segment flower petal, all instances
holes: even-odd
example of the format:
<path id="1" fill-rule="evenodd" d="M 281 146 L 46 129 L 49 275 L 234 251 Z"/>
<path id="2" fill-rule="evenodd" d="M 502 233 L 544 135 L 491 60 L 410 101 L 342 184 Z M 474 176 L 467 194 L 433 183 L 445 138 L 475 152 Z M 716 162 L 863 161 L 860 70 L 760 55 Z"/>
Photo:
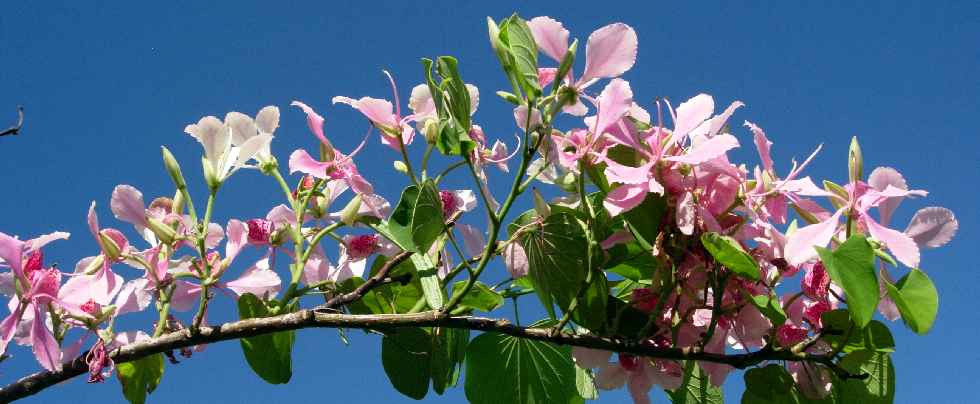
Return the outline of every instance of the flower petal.
<path id="1" fill-rule="evenodd" d="M 942 246 L 951 240 L 955 234 L 958 228 L 958 223 L 952 211 L 946 208 L 940 207 L 926 207 L 916 212 L 905 231 L 920 247 L 925 247 L 934 248 Z"/>
<path id="2" fill-rule="evenodd" d="M 798 265 L 817 257 L 817 250 L 813 247 L 826 247 L 834 235 L 837 229 L 842 210 L 839 210 L 829 218 L 821 222 L 800 228 L 788 236 L 784 252 L 784 257 L 790 265 Z"/>
<path id="3" fill-rule="evenodd" d="M 115 217 L 120 220 L 127 222 L 139 227 L 147 227 L 148 223 L 146 218 L 145 205 L 142 193 L 134 187 L 127 185 L 117 185 L 113 191 L 110 203 L 110 207 Z"/>
<path id="4" fill-rule="evenodd" d="M 568 49 L 568 45 L 569 31 L 563 27 L 562 23 L 546 16 L 541 16 L 530 19 L 527 24 L 531 31 L 538 49 L 557 62 L 561 62 Z"/>
<path id="5" fill-rule="evenodd" d="M 592 79 L 603 78 L 611 78 L 621 75 L 633 66 L 636 58 L 638 41 L 635 31 L 628 25 L 621 23 L 614 23 L 601 28 L 593 32 L 589 37 L 586 47 L 586 65 L 582 76 L 578 82 L 577 87 L 587 86 Z"/>

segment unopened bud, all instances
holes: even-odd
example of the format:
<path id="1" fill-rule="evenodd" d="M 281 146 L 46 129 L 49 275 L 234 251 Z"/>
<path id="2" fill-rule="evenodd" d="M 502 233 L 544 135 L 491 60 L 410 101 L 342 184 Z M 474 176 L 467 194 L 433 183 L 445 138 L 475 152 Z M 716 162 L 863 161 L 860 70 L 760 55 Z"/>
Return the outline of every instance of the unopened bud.
<path id="1" fill-rule="evenodd" d="M 182 192 L 177 191 L 173 199 L 170 212 L 177 215 L 182 215 L 184 206 L 184 197 Z"/>
<path id="2" fill-rule="evenodd" d="M 551 213 L 551 208 L 537 189 L 538 188 L 533 188 L 532 191 L 534 202 L 535 209 L 538 214 L 540 218 L 547 218 Z"/>
<path id="3" fill-rule="evenodd" d="M 166 147 L 162 146 L 162 154 L 165 167 L 175 184 L 177 188 L 181 189 L 187 187 L 179 165 L 173 155 Z"/>
<path id="4" fill-rule="evenodd" d="M 403 174 L 408 174 L 408 168 L 404 162 L 400 160 L 394 160 L 393 162 L 393 166 L 396 171 Z"/>
<path id="5" fill-rule="evenodd" d="M 99 238 L 104 254 L 112 261 L 118 261 L 121 257 L 121 248 L 106 231 L 107 230 L 103 230 L 98 233 Z"/>
<path id="6" fill-rule="evenodd" d="M 511 103 L 515 105 L 522 105 L 522 100 L 514 94 L 509 92 L 503 91 L 497 91 L 496 94 L 500 97 L 506 101 Z"/>
<path id="7" fill-rule="evenodd" d="M 434 119 L 427 119 L 424 124 L 422 132 L 428 144 L 435 144 L 438 139 L 440 131 L 440 125 L 438 120 Z"/>
<path id="8" fill-rule="evenodd" d="M 559 91 L 558 95 L 559 105 L 564 106 L 574 105 L 577 101 L 578 95 L 577 91 L 573 88 L 569 87 L 562 87 Z M 558 80 L 558 78 L 555 79 Z"/>
<path id="9" fill-rule="evenodd" d="M 357 219 L 361 204 L 362 200 L 360 195 L 356 195 L 344 208 L 340 213 L 340 218 L 342 222 L 348 225 L 352 225 Z"/>
<path id="10" fill-rule="evenodd" d="M 334 160 L 335 156 L 335 151 L 332 145 L 327 140 L 323 139 L 325 141 L 320 144 L 319 148 L 320 160 L 323 161 L 330 161 Z"/>
<path id="11" fill-rule="evenodd" d="M 211 163 L 206 157 L 202 157 L 202 164 L 205 181 L 208 186 L 209 190 L 214 191 L 218 189 L 221 185 L 221 179 L 218 178 L 214 168 Z"/>
<path id="12" fill-rule="evenodd" d="M 82 271 L 85 275 L 90 275 L 94 274 L 103 268 L 104 262 L 104 255 L 98 255 L 91 260 Z"/>
<path id="13" fill-rule="evenodd" d="M 154 218 L 147 218 L 148 227 L 161 242 L 168 245 L 172 243 L 176 237 L 176 231 L 170 226 Z"/>
<path id="14" fill-rule="evenodd" d="M 849 179 L 852 183 L 863 180 L 863 157 L 861 149 L 856 136 L 854 136 L 851 141 L 849 149 L 848 165 L 849 173 Z"/>

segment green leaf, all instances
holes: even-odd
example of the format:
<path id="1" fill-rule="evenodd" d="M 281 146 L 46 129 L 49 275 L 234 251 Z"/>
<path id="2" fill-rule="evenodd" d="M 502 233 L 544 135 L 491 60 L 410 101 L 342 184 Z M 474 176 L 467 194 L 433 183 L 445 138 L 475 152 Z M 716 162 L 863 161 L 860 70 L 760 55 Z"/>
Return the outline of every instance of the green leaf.
<path id="1" fill-rule="evenodd" d="M 607 270 L 611 272 L 633 281 L 647 280 L 651 279 L 658 266 L 657 262 L 649 251 L 640 246 L 638 242 L 631 242 L 625 245 L 616 245 L 610 252 L 613 258 L 611 262 L 607 263 Z"/>
<path id="2" fill-rule="evenodd" d="M 695 361 L 687 361 L 685 368 L 685 372 L 682 384 L 678 389 L 666 392 L 674 404 L 724 404 L 724 401 L 721 389 L 711 384 L 708 376 Z"/>
<path id="3" fill-rule="evenodd" d="M 421 61 L 423 65 L 424 71 L 425 82 L 428 87 L 438 114 L 441 120 L 447 118 L 448 116 L 447 112 L 445 111 L 444 104 L 442 99 L 443 95 L 434 79 L 432 75 L 432 69 L 434 62 L 430 59 L 426 58 L 422 58 Z"/>
<path id="4" fill-rule="evenodd" d="M 528 259 L 530 277 L 538 295 L 549 314 L 554 317 L 553 303 L 557 303 L 563 310 L 567 309 L 571 301 L 577 294 L 586 276 L 587 266 L 587 253 L 589 246 L 581 226 L 575 216 L 569 213 L 552 211 L 555 212 L 540 225 L 524 234 L 522 243 Z"/>
<path id="5" fill-rule="evenodd" d="M 594 270 L 591 282 L 586 288 L 583 293 L 579 298 L 577 308 L 573 311 L 572 320 L 576 323 L 594 332 L 601 333 L 605 331 L 606 327 L 607 313 L 606 306 L 609 296 L 609 290 L 605 276 L 602 271 Z"/>
<path id="6" fill-rule="evenodd" d="M 291 353 L 295 337 L 294 331 L 281 331 L 275 333 L 242 338 L 240 342 L 243 352 L 248 363 L 255 373 L 270 384 L 285 384 L 291 379 Z M 238 311 L 241 319 L 270 317 L 279 314 L 281 310 L 286 308 L 274 308 L 270 310 L 266 303 L 250 293 L 245 293 L 238 299 Z"/>
<path id="7" fill-rule="evenodd" d="M 416 268 L 420 284 L 427 303 L 432 309 L 441 309 L 444 303 L 445 293 L 440 282 L 437 269 L 427 254 L 419 253 L 415 253 L 410 258 Z"/>
<path id="8" fill-rule="evenodd" d="M 742 398 L 742 403 L 770 403 L 793 402 L 793 387 L 795 383 L 791 376 L 782 365 L 771 364 L 761 368 L 752 368 L 745 372 L 744 378 L 746 390 Z"/>
<path id="9" fill-rule="evenodd" d="M 386 236 L 390 238 L 404 250 L 426 253 L 428 249 L 443 231 L 445 224 L 438 190 L 433 182 L 430 180 L 422 183 L 421 188 L 414 185 L 405 188 L 398 203 L 384 227 L 387 232 Z"/>
<path id="10" fill-rule="evenodd" d="M 526 22 L 515 13 L 507 20 L 506 24 L 500 27 L 501 42 L 506 44 L 512 57 L 513 66 L 517 77 L 528 99 L 533 101 L 542 92 L 538 80 L 538 64 L 537 59 L 538 49 L 531 31 Z"/>
<path id="11" fill-rule="evenodd" d="M 743 250 L 738 241 L 729 236 L 721 235 L 717 233 L 704 233 L 701 237 L 702 243 L 709 253 L 713 256 L 716 261 L 742 277 L 753 280 L 758 280 L 760 271 L 754 259 L 747 253 Z"/>
<path id="12" fill-rule="evenodd" d="M 862 235 L 854 235 L 833 251 L 824 248 L 816 247 L 822 261 L 832 280 L 843 288 L 846 294 L 848 309 L 857 326 L 861 328 L 868 324 L 879 302 L 879 288 L 878 281 L 874 266 L 874 254 L 870 245 Z"/>
<path id="13" fill-rule="evenodd" d="M 439 328 L 431 328 L 430 333 L 431 346 L 430 369 L 433 390 L 439 395 L 443 394 L 447 387 L 456 385 L 461 371 L 461 366 L 464 360 L 469 337 L 469 330 L 465 329 Z"/>
<path id="14" fill-rule="evenodd" d="M 571 359 L 570 348 L 557 346 L 546 342 L 529 340 L 495 333 L 484 333 L 471 341 L 467 350 L 465 388 L 466 398 L 473 404 L 532 403 L 567 403 L 579 397 L 575 383 L 576 379 L 574 365 Z"/>
<path id="15" fill-rule="evenodd" d="M 386 374 L 394 388 L 401 393 L 413 399 L 420 400 L 427 394 L 430 378 L 430 359 L 432 344 L 429 333 L 420 328 L 400 328 L 388 332 L 382 339 L 381 359 Z"/>
<path id="16" fill-rule="evenodd" d="M 594 378 L 590 369 L 584 369 L 576 365 L 575 367 L 576 387 L 577 392 L 581 398 L 588 400 L 594 400 L 598 398 L 598 393 L 594 382 Z"/>
<path id="17" fill-rule="evenodd" d="M 468 91 L 458 71 L 458 63 L 455 58 L 448 56 L 440 56 L 437 60 L 437 71 L 443 79 L 441 87 L 448 92 L 450 99 L 448 104 L 451 116 L 455 119 L 461 129 L 469 131 L 470 126 L 471 102 Z"/>
<path id="18" fill-rule="evenodd" d="M 913 269 L 894 285 L 886 282 L 885 285 L 889 295 L 895 303 L 906 325 L 915 332 L 919 334 L 925 334 L 931 329 L 938 312 L 938 293 L 933 283 L 924 272 L 918 269 Z"/>
<path id="19" fill-rule="evenodd" d="M 164 360 L 163 355 L 158 353 L 131 362 L 121 363 L 116 366 L 116 373 L 122 387 L 124 397 L 132 404 L 141 404 L 145 403 L 147 395 L 153 392 L 160 382 L 164 371 Z"/>
<path id="20" fill-rule="evenodd" d="M 765 316 L 770 319 L 774 327 L 778 327 L 785 323 L 787 317 L 778 299 L 775 295 L 757 295 L 755 296 L 751 296 L 750 302 Z"/>
<path id="21" fill-rule="evenodd" d="M 659 227 L 667 209 L 666 197 L 649 192 L 641 204 L 630 210 L 622 213 L 622 215 L 628 228 L 642 248 L 650 252 L 654 244 L 659 233 Z"/>
<path id="22" fill-rule="evenodd" d="M 476 282 L 473 286 L 461 300 L 460 303 L 461 306 L 483 311 L 489 312 L 499 307 L 503 304 L 503 297 L 497 292 L 491 289 L 486 285 L 480 282 Z M 459 281 L 453 284 L 453 297 L 462 291 L 463 287 L 467 281 Z"/>
<path id="23" fill-rule="evenodd" d="M 894 401 L 895 389 L 895 369 L 888 353 L 870 351 L 866 350 L 861 350 L 850 353 L 840 360 L 840 366 L 854 374 L 865 374 L 869 375 L 864 380 L 850 379 L 836 381 L 835 389 L 840 389 L 840 396 L 845 398 L 849 401 L 870 404 L 889 404 Z"/>

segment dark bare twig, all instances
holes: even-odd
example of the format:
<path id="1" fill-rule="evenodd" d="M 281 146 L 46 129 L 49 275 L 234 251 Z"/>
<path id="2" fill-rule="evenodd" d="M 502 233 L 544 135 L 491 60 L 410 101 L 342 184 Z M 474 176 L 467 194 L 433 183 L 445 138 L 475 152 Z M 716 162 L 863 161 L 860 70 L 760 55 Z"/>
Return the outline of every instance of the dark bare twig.
<path id="1" fill-rule="evenodd" d="M 11 135 L 18 135 L 23 125 L 24 117 L 23 106 L 17 106 L 18 114 L 18 120 L 16 124 L 0 132 L 0 136 Z"/>

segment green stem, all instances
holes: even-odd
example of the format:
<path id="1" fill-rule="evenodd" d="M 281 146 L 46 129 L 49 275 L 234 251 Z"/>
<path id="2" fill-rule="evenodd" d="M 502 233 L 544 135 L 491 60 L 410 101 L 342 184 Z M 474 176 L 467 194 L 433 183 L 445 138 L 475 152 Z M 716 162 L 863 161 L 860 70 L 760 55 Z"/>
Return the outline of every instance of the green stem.
<path id="1" fill-rule="evenodd" d="M 418 185 L 420 183 L 416 177 L 410 161 L 404 141 L 400 132 L 397 136 L 399 143 L 399 149 L 403 158 L 405 164 L 409 175 L 414 185 Z"/>
<path id="2" fill-rule="evenodd" d="M 429 143 L 426 148 L 425 152 L 424 152 L 421 164 L 421 173 L 423 180 L 427 179 L 427 167 L 429 159 L 434 148 L 434 144 Z"/>

